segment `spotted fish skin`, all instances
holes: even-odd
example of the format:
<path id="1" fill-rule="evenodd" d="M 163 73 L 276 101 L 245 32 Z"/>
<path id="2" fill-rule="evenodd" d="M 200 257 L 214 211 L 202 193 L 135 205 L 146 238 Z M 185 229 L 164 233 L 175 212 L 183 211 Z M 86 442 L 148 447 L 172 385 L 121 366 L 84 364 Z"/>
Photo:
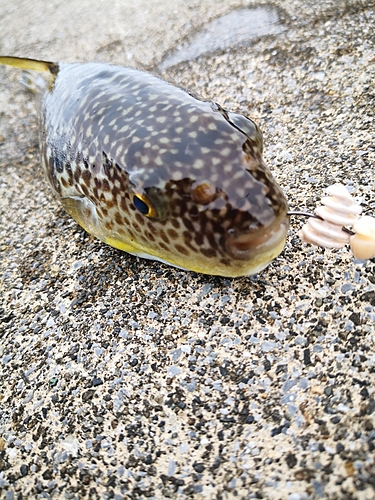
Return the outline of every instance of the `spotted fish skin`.
<path id="1" fill-rule="evenodd" d="M 264 268 L 283 248 L 289 223 L 286 199 L 262 159 L 262 136 L 256 124 L 244 116 L 223 110 L 219 105 L 196 98 L 187 92 L 145 72 L 99 63 L 56 65 L 52 80 L 41 101 L 40 143 L 43 167 L 51 185 L 67 212 L 86 230 L 108 244 L 133 254 L 162 261 L 178 267 L 204 273 L 232 277 L 252 274 Z"/>

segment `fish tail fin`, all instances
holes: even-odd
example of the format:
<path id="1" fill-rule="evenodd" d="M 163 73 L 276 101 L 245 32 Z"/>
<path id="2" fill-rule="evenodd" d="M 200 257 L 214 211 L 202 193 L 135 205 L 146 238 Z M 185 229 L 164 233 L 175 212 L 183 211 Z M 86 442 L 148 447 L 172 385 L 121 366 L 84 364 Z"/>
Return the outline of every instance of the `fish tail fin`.
<path id="1" fill-rule="evenodd" d="M 56 75 L 59 70 L 59 65 L 56 63 L 38 60 L 32 59 L 15 57 L 5 56 L 0 56 L 0 64 L 6 65 L 25 70 L 43 72 L 47 72 L 52 75 Z"/>

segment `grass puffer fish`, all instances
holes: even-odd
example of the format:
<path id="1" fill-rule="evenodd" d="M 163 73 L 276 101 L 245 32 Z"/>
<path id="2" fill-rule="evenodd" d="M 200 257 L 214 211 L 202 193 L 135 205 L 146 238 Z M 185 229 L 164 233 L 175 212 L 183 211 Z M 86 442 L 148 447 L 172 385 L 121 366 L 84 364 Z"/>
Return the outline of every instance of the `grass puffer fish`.
<path id="1" fill-rule="evenodd" d="M 266 267 L 283 249 L 289 224 L 287 201 L 262 158 L 262 135 L 257 125 L 245 116 L 224 110 L 220 105 L 201 99 L 150 74 L 133 69 L 100 63 L 83 63 L 67 64 L 0 56 L 0 63 L 24 69 L 48 72 L 51 77 L 41 98 L 40 123 L 40 145 L 42 165 L 51 186 L 67 212 L 88 232 L 108 244 L 131 254 L 160 261 L 184 269 L 206 274 L 236 277 L 254 274 Z"/>

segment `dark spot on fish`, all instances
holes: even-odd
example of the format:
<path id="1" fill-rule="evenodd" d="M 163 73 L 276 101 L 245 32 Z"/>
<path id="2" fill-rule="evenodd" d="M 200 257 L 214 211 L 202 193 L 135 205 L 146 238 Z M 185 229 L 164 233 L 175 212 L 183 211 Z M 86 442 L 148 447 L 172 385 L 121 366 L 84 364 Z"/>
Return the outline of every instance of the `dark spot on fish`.
<path id="1" fill-rule="evenodd" d="M 74 172 L 74 178 L 77 183 L 78 183 L 81 177 L 82 172 L 79 166 L 77 165 Z"/>
<path id="2" fill-rule="evenodd" d="M 186 248 L 178 244 L 176 244 L 175 247 L 178 252 L 186 256 L 190 254 L 189 253 Z"/>
<path id="3" fill-rule="evenodd" d="M 216 251 L 211 248 L 207 249 L 203 248 L 204 249 L 200 249 L 201 253 L 205 256 L 209 258 L 212 258 L 216 256 Z"/>
<path id="4" fill-rule="evenodd" d="M 171 229 L 170 230 L 169 228 L 167 232 L 170 237 L 174 240 L 178 239 L 178 234 L 175 230 Z"/>
<path id="5" fill-rule="evenodd" d="M 192 205 L 189 211 L 189 215 L 192 217 L 197 217 L 198 213 L 198 207 L 196 205 Z"/>
<path id="6" fill-rule="evenodd" d="M 125 212 L 128 210 L 127 205 L 126 199 L 123 196 L 120 201 L 120 205 L 121 209 Z"/>
<path id="7" fill-rule="evenodd" d="M 82 174 L 82 177 L 86 185 L 86 186 L 90 186 L 91 182 L 91 178 L 92 176 L 90 170 L 84 170 Z"/>
<path id="8" fill-rule="evenodd" d="M 190 242 L 192 239 L 192 235 L 189 231 L 185 231 L 184 230 L 183 235 L 185 242 Z"/>
<path id="9" fill-rule="evenodd" d="M 66 161 L 65 166 L 65 168 L 70 178 L 73 178 L 73 174 L 71 164 L 69 161 Z"/>
<path id="10" fill-rule="evenodd" d="M 62 162 L 58 157 L 52 156 L 51 155 L 49 162 L 49 163 L 51 170 L 55 170 L 59 173 L 62 173 L 64 169 L 64 166 Z"/>
<path id="11" fill-rule="evenodd" d="M 116 206 L 116 202 L 113 198 L 110 200 L 106 200 L 106 204 L 109 209 L 110 209 Z"/>
<path id="12" fill-rule="evenodd" d="M 169 239 L 168 237 L 163 230 L 160 230 L 160 237 L 162 238 L 165 243 L 169 243 Z"/>
<path id="13" fill-rule="evenodd" d="M 138 211 L 135 215 L 135 217 L 138 223 L 142 225 L 144 224 L 144 217 L 142 217 L 142 216 Z"/>
<path id="14" fill-rule="evenodd" d="M 116 199 L 119 194 L 120 194 L 121 190 L 117 186 L 113 186 L 112 191 L 113 198 Z"/>
<path id="15" fill-rule="evenodd" d="M 200 233 L 196 233 L 194 240 L 197 246 L 201 246 L 203 243 L 203 239 L 204 241 L 203 235 Z"/>
<path id="16" fill-rule="evenodd" d="M 192 232 L 194 231 L 194 227 L 190 219 L 189 219 L 185 217 L 183 219 L 183 223 L 186 228 L 187 229 Z"/>
<path id="17" fill-rule="evenodd" d="M 179 229 L 180 227 L 180 223 L 176 218 L 172 218 L 174 219 L 171 219 L 171 223 L 175 229 Z"/>
<path id="18" fill-rule="evenodd" d="M 159 231 L 159 230 L 155 225 L 151 225 L 150 224 L 149 229 L 152 233 L 152 234 L 157 235 L 158 235 Z"/>
<path id="19" fill-rule="evenodd" d="M 108 215 L 108 210 L 104 207 L 102 206 L 101 208 L 97 208 L 97 212 L 103 217 L 107 217 Z"/>

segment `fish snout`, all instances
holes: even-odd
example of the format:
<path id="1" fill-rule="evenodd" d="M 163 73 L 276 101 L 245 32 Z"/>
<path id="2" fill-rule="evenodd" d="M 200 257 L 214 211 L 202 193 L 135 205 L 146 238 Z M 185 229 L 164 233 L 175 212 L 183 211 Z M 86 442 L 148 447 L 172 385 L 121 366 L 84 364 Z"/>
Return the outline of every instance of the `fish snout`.
<path id="1" fill-rule="evenodd" d="M 251 260 L 258 256 L 272 254 L 273 250 L 283 245 L 289 228 L 289 217 L 285 215 L 277 218 L 270 224 L 266 227 L 261 227 L 254 231 L 247 229 L 240 231 L 230 228 L 227 232 L 225 243 L 225 248 L 230 257 L 237 260 Z"/>

